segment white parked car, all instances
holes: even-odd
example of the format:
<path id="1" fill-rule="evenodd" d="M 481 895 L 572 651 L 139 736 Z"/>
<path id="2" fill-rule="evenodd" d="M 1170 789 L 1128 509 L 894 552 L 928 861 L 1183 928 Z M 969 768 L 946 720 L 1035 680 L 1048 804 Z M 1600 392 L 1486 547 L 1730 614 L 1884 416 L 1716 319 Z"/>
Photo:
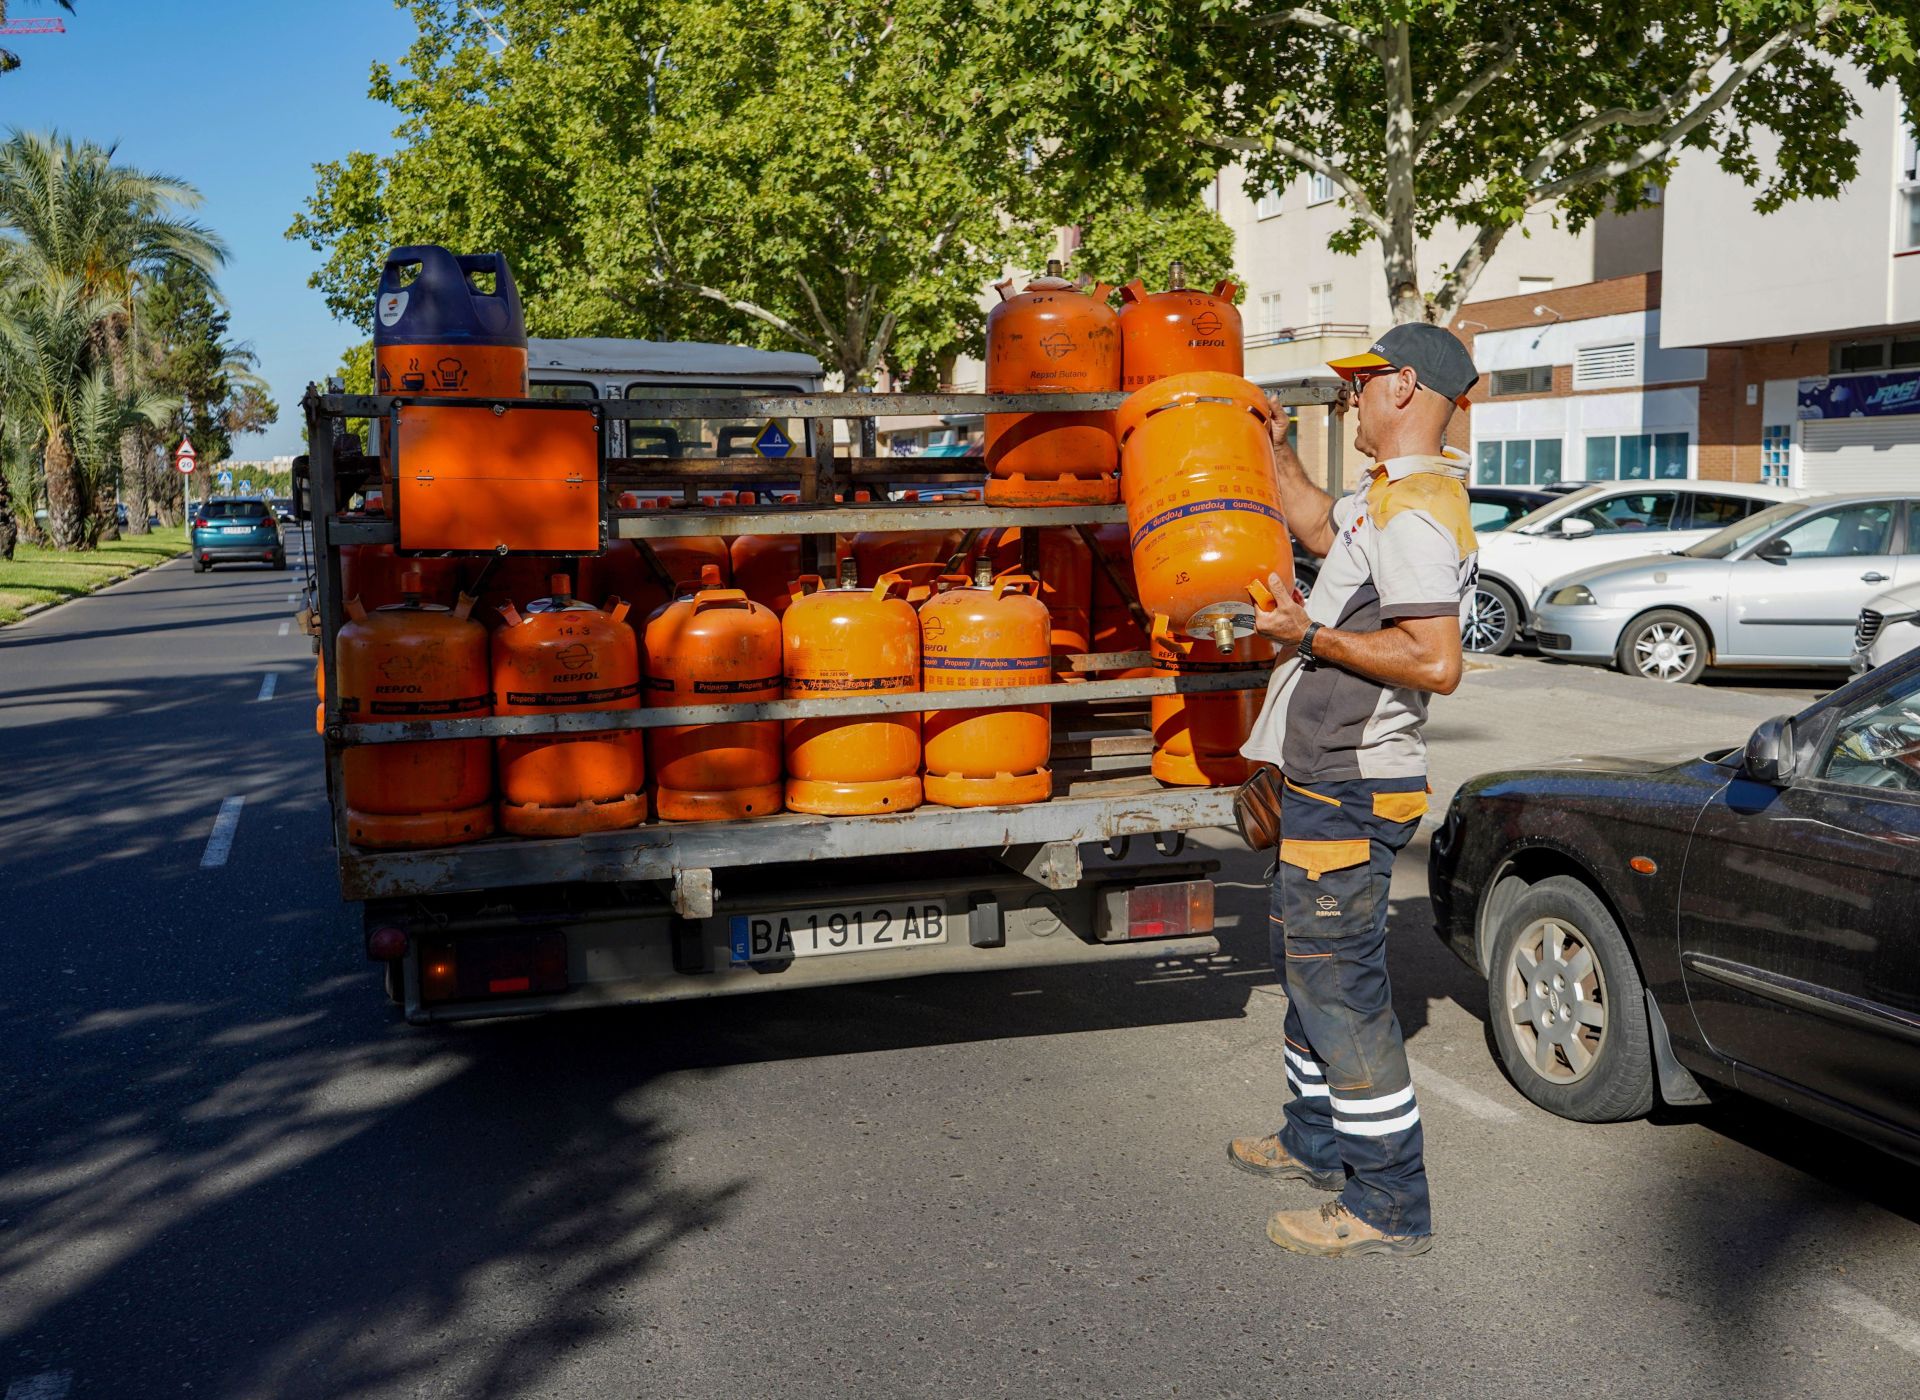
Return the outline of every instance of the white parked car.
<path id="1" fill-rule="evenodd" d="M 1920 646 L 1920 583 L 1884 591 L 1869 600 L 1858 616 L 1854 636 L 1853 668 L 1857 673 L 1874 669 Z M 1910 537 L 1920 533 L 1920 523 L 1909 517 L 1909 548 L 1914 550 L 1919 542 Z"/>
<path id="2" fill-rule="evenodd" d="M 1529 610 L 1550 583 L 1572 572 L 1650 554 L 1679 551 L 1774 503 L 1802 498 L 1806 492 L 1771 485 L 1687 480 L 1602 482 L 1571 493 L 1523 518 L 1507 529 L 1480 539 L 1479 580 L 1463 635 L 1468 651 L 1502 654 L 1527 633 Z"/>

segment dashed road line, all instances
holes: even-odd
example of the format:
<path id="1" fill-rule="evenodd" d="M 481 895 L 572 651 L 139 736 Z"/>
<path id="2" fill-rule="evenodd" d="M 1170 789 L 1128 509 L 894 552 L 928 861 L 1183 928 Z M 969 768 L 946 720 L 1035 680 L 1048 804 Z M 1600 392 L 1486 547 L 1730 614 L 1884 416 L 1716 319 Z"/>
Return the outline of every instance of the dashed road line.
<path id="1" fill-rule="evenodd" d="M 1438 1072 L 1423 1063 L 1408 1059 L 1417 1091 L 1423 1094 L 1430 1091 L 1473 1116 L 1492 1122 L 1513 1121 L 1519 1116 L 1516 1111 Z"/>
<path id="2" fill-rule="evenodd" d="M 225 798 L 217 814 L 200 862 L 201 869 L 219 868 L 226 863 L 231 850 L 245 797 L 238 795 Z"/>
<path id="3" fill-rule="evenodd" d="M 64 1400 L 71 1388 L 73 1377 L 72 1371 L 56 1371 L 43 1373 L 9 1383 L 3 1400 Z"/>
<path id="4" fill-rule="evenodd" d="M 281 622 L 277 632 L 277 636 L 285 636 L 289 635 L 290 629 L 290 620 Z"/>
<path id="5" fill-rule="evenodd" d="M 277 683 L 277 672 L 267 672 L 262 677 L 260 689 L 256 699 L 256 703 L 268 701 L 273 697 Z"/>
<path id="6" fill-rule="evenodd" d="M 1883 1305 L 1861 1291 L 1836 1281 L 1828 1281 L 1823 1288 L 1823 1299 L 1830 1308 L 1886 1341 L 1916 1356 L 1920 1356 L 1920 1325 Z"/>

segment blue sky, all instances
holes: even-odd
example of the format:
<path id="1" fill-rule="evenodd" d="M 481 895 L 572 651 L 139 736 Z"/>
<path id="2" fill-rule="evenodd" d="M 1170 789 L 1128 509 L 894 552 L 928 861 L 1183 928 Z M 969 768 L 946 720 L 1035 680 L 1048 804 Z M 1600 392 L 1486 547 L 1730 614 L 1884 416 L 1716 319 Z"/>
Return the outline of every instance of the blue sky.
<path id="1" fill-rule="evenodd" d="M 64 36 L 6 39 L 25 65 L 0 79 L 0 126 L 60 130 L 105 144 L 116 141 L 126 162 L 186 178 L 206 196 L 195 216 L 226 238 L 232 258 L 218 280 L 231 307 L 233 336 L 252 342 L 282 410 L 278 426 L 235 443 L 235 457 L 247 458 L 299 451 L 298 398 L 307 382 L 330 371 L 359 333 L 330 317 L 319 295 L 305 285 L 320 256 L 282 235 L 313 184 L 311 166 L 354 149 L 389 150 L 395 114 L 366 98 L 368 68 L 375 59 L 398 62 L 414 37 L 410 19 L 387 0 L 78 0 Z M 61 13 L 51 0 L 11 0 L 11 20 Z"/>

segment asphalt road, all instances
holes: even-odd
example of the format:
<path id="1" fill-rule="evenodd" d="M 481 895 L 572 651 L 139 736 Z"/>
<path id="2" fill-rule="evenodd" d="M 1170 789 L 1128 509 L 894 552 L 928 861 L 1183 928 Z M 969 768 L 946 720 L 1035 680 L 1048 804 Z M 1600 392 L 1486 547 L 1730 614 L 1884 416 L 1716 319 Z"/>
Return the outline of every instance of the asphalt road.
<path id="1" fill-rule="evenodd" d="M 399 1023 L 339 918 L 328 859 L 306 640 L 282 632 L 296 575 L 170 566 L 0 633 L 0 1397 L 931 1395 L 1704 1396 L 1911 1394 L 1920 1353 L 1920 1237 L 1911 1169 L 1746 1101 L 1610 1127 L 1574 1126 L 1533 1109 L 1504 1082 L 1486 1049 L 1483 988 L 1432 939 L 1420 841 L 1401 858 L 1392 968 L 1427 1127 L 1439 1242 L 1424 1258 L 1329 1263 L 1283 1255 L 1263 1238 L 1269 1210 L 1319 1199 L 1229 1170 L 1224 1139 L 1278 1120 L 1282 1001 L 1265 958 L 1258 869 L 1248 855 L 1229 859 L 1221 958 L 931 980 L 420 1031 Z M 1434 715 L 1435 785 L 1440 794 L 1477 769 L 1584 749 L 1738 743 L 1755 720 L 1813 698 L 1809 686 L 1673 689 L 1516 657 L 1479 669 Z M 232 839 L 223 863 L 203 867 L 218 826 Z"/>

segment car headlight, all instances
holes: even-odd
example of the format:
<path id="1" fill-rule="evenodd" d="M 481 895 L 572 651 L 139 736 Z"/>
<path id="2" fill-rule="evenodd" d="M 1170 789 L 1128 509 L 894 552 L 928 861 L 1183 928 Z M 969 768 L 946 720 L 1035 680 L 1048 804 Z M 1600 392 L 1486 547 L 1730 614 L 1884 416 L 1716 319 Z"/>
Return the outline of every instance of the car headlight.
<path id="1" fill-rule="evenodd" d="M 1590 589 L 1583 585 L 1569 585 L 1558 589 L 1550 595 L 1548 601 L 1551 605 L 1569 606 L 1595 605 L 1596 600 Z"/>

